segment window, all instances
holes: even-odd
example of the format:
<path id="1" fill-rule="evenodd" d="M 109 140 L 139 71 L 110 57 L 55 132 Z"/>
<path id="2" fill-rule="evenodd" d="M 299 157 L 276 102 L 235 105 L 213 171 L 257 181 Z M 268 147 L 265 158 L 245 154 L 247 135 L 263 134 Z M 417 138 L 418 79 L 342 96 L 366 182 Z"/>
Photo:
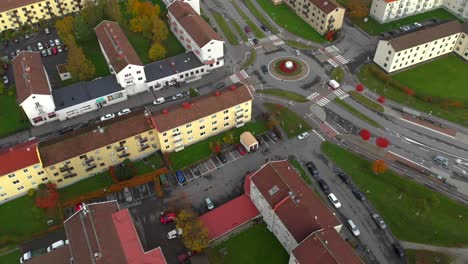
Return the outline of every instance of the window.
<path id="1" fill-rule="evenodd" d="M 32 177 L 33 176 L 29 175 L 28 174 L 27 179 L 32 179 Z"/>
<path id="2" fill-rule="evenodd" d="M 100 163 L 101 168 L 102 167 L 105 166 L 105 163 Z"/>
<path id="3" fill-rule="evenodd" d="M 28 169 L 24 169 L 23 172 L 27 173 L 28 171 Z"/>
<path id="4" fill-rule="evenodd" d="M 21 186 L 16 189 L 18 190 L 23 190 L 24 188 L 25 187 Z"/>
<path id="5" fill-rule="evenodd" d="M 164 143 L 168 143 L 168 139 L 166 139 L 165 138 Z"/>
<path id="6" fill-rule="evenodd" d="M 36 169 L 40 168 L 40 164 L 37 164 L 32 167 L 35 169 Z"/>
<path id="7" fill-rule="evenodd" d="M 204 121 L 204 119 L 200 119 L 199 122 L 199 123 L 203 123 Z"/>
<path id="8" fill-rule="evenodd" d="M 61 179 L 58 180 L 59 183 L 64 181 Z"/>
<path id="9" fill-rule="evenodd" d="M 142 72 L 140 71 L 135 72 L 138 74 L 139 74 Z"/>
<path id="10" fill-rule="evenodd" d="M 44 181 L 47 181 L 48 179 L 48 177 L 45 177 L 40 180 Z"/>
<path id="11" fill-rule="evenodd" d="M 13 184 L 18 184 L 19 182 L 19 180 L 15 180 L 14 182 L 13 180 Z"/>
<path id="12" fill-rule="evenodd" d="M 216 125 L 217 123 L 217 121 L 213 121 L 212 124 L 212 125 Z"/>
<path id="13" fill-rule="evenodd" d="M 171 147 L 169 146 L 164 147 L 167 149 L 168 149 Z"/>
<path id="14" fill-rule="evenodd" d="M 188 140 L 189 141 L 193 140 L 193 137 L 189 137 Z"/>
<path id="15" fill-rule="evenodd" d="M 110 145 L 105 147 L 107 148 L 105 149 L 111 149 L 113 147 Z"/>
<path id="16" fill-rule="evenodd" d="M 229 123 L 225 123 L 224 126 L 224 127 L 229 126 Z"/>
<path id="17" fill-rule="evenodd" d="M 114 152 L 110 152 L 109 155 L 109 156 L 113 156 L 114 154 Z"/>
<path id="18" fill-rule="evenodd" d="M 93 152 L 96 154 L 100 153 L 99 149 L 98 149 Z"/>
<path id="19" fill-rule="evenodd" d="M 163 136 L 166 136 L 168 134 L 165 132 L 164 131 Z"/>
<path id="20" fill-rule="evenodd" d="M 226 110 L 222 113 L 226 114 L 230 111 L 228 110 Z"/>
<path id="21" fill-rule="evenodd" d="M 53 176 L 59 176 L 59 173 L 57 172 L 53 174 L 55 175 Z"/>
<path id="22" fill-rule="evenodd" d="M 192 123 L 188 124 L 187 123 L 186 128 L 190 128 L 192 125 L 190 124 Z"/>
<path id="23" fill-rule="evenodd" d="M 205 132 L 201 132 L 200 135 L 200 136 L 204 136 L 206 133 Z"/>
<path id="24" fill-rule="evenodd" d="M 15 174 L 9 174 L 8 177 L 10 178 L 14 178 L 15 176 Z"/>
<path id="25" fill-rule="evenodd" d="M 389 49 L 388 54 L 388 55 L 392 55 L 390 54 L 392 53 Z"/>
<path id="26" fill-rule="evenodd" d="M 384 63 L 384 67 L 387 67 L 387 63 Z"/>
<path id="27" fill-rule="evenodd" d="M 228 117 L 224 117 L 224 120 L 228 120 L 230 118 Z"/>
<path id="28" fill-rule="evenodd" d="M 39 173 L 38 171 L 38 175 L 40 175 L 44 174 L 44 171 L 40 171 Z"/>
<path id="29" fill-rule="evenodd" d="M 112 162 L 116 163 L 117 162 L 116 158 L 112 158 Z"/>
<path id="30" fill-rule="evenodd" d="M 138 80 L 142 80 L 142 77 L 139 77 Z"/>
<path id="31" fill-rule="evenodd" d="M 203 126 L 200 126 L 200 130 L 204 129 L 205 128 L 204 124 Z"/>
<path id="32" fill-rule="evenodd" d="M 55 166 L 51 166 L 50 169 L 51 170 L 55 170 Z"/>
<path id="33" fill-rule="evenodd" d="M 216 118 L 217 115 L 215 114 L 210 117 L 212 118 Z"/>
<path id="34" fill-rule="evenodd" d="M 188 133 L 186 134 L 191 134 L 192 132 L 192 130 L 190 130 L 186 132 Z"/>
<path id="35" fill-rule="evenodd" d="M 216 131 L 217 129 L 217 127 L 215 127 L 211 129 L 213 130 L 211 131 Z"/>

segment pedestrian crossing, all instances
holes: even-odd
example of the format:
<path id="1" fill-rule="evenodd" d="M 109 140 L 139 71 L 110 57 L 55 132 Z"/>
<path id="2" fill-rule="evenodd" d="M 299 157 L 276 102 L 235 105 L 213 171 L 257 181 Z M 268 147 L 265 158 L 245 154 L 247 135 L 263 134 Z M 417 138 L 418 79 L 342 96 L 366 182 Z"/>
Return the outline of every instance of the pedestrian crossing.
<path id="1" fill-rule="evenodd" d="M 328 98 L 324 97 L 322 98 L 316 102 L 318 105 L 323 107 L 324 106 L 331 102 Z"/>
<path id="2" fill-rule="evenodd" d="M 317 92 L 315 92 L 313 93 L 307 97 L 308 100 L 312 100 L 321 95 Z"/>
<path id="3" fill-rule="evenodd" d="M 269 38 L 267 39 L 270 39 L 274 45 L 278 46 L 279 45 L 285 44 L 285 42 L 277 36 L 275 35 L 271 35 L 267 37 Z"/>
<path id="4" fill-rule="evenodd" d="M 327 136 L 332 137 L 333 137 L 339 134 L 340 133 L 327 122 L 326 121 L 322 123 L 319 126 L 320 131 L 325 132 Z"/>
<path id="5" fill-rule="evenodd" d="M 312 132 L 316 135 L 323 141 L 325 141 L 325 138 L 319 133 L 315 130 L 312 130 Z"/>
<path id="6" fill-rule="evenodd" d="M 229 77 L 229 78 L 233 83 L 237 83 L 241 81 L 242 80 L 246 79 L 250 76 L 244 71 L 246 70 L 241 70 L 243 71 L 237 72 Z"/>
<path id="7" fill-rule="evenodd" d="M 347 93 L 340 89 L 336 89 L 333 93 L 341 100 L 342 100 L 350 95 L 347 94 Z"/>

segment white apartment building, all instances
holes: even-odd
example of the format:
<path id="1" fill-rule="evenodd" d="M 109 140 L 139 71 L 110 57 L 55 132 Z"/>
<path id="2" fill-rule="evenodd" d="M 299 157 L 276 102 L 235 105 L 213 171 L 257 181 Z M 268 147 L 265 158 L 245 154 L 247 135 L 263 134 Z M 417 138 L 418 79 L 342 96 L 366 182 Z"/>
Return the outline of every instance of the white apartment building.
<path id="1" fill-rule="evenodd" d="M 12 62 L 13 69 L 18 102 L 30 121 L 32 125 L 37 126 L 56 119 L 54 100 L 52 96 L 50 82 L 46 71 L 43 65 L 39 52 L 22 51 L 19 55 L 14 58 Z"/>
<path id="2" fill-rule="evenodd" d="M 458 37 L 458 41 L 456 44 L 454 51 L 456 53 L 463 58 L 468 61 L 468 24 L 466 21 L 462 26 L 462 31 L 459 38 Z"/>
<path id="3" fill-rule="evenodd" d="M 200 15 L 200 0 L 163 0 L 163 1 L 167 7 L 168 6 L 175 1 L 180 1 L 188 3 L 195 11 L 196 12 Z"/>
<path id="4" fill-rule="evenodd" d="M 200 15 L 194 10 L 190 4 L 182 1 L 173 1 L 168 7 L 168 18 L 171 30 L 186 49 L 193 52 L 204 65 L 209 65 L 209 69 L 217 68 L 224 65 L 224 42 L 222 39 Z"/>
<path id="5" fill-rule="evenodd" d="M 455 15 L 462 18 L 467 19 L 468 17 L 468 0 L 373 0 L 369 15 L 381 23 L 383 23 L 422 13 L 439 8 L 444 8 Z"/>
<path id="6" fill-rule="evenodd" d="M 373 61 L 388 73 L 400 70 L 441 56 L 454 51 L 466 59 L 467 55 L 466 53 L 467 49 L 466 36 L 466 21 L 463 25 L 456 21 L 449 21 L 428 27 L 422 28 L 416 31 L 399 36 L 379 41 Z M 459 41 L 460 36 L 464 37 Z"/>
<path id="7" fill-rule="evenodd" d="M 126 91 L 128 95 L 133 95 L 147 90 L 146 83 L 146 77 L 144 71 L 144 65 L 128 40 L 125 34 L 117 22 L 103 20 L 95 29 L 94 29 L 100 45 L 103 54 L 109 66 L 111 73 L 115 74 L 117 81 Z"/>
<path id="8" fill-rule="evenodd" d="M 290 255 L 290 264 L 306 264 L 339 263 L 345 264 L 363 263 L 353 250 L 343 239 L 339 234 L 342 224 L 313 192 L 300 176 L 294 167 L 287 161 L 274 161 L 266 164 L 257 171 L 247 176 L 244 183 L 245 191 L 261 214 L 269 229 L 277 238 Z"/>

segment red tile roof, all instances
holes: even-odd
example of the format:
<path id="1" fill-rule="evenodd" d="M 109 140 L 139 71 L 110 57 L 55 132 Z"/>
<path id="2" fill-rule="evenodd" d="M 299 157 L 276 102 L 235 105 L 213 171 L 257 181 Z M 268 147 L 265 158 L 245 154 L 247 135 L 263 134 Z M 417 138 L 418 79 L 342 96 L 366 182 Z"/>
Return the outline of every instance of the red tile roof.
<path id="1" fill-rule="evenodd" d="M 322 11 L 327 14 L 332 12 L 333 11 L 337 8 L 343 8 L 342 6 L 335 1 L 333 0 L 309 0 L 309 2 L 310 2 Z"/>
<path id="2" fill-rule="evenodd" d="M 28 5 L 44 1 L 45 0 L 1 0 L 0 3 L 0 12 L 8 11 L 9 10 Z"/>
<path id="3" fill-rule="evenodd" d="M 136 65 L 143 66 L 142 62 L 136 52 L 133 48 L 119 24 L 115 22 L 111 21 L 104 20 L 94 29 L 98 39 L 102 46 L 110 62 L 116 73 L 118 73 L 128 65 L 131 64 Z"/>
<path id="4" fill-rule="evenodd" d="M 147 252 L 144 252 L 136 230 L 129 212 L 127 208 L 119 211 L 112 214 L 112 219 L 118 235 L 120 243 L 122 246 L 124 254 L 128 264 L 141 264 L 145 263 L 158 264 L 167 264 L 164 255 L 160 247 L 159 247 Z"/>
<path id="5" fill-rule="evenodd" d="M 74 262 L 79 264 L 84 263 L 92 263 L 92 259 L 95 259 L 95 254 L 100 254 L 96 260 L 96 264 L 103 264 L 107 263 L 118 264 L 127 264 L 123 251 L 126 245 L 121 245 L 115 226 L 113 224 L 113 219 L 112 214 L 118 211 L 118 205 L 116 201 L 88 204 L 88 213 L 84 214 L 83 210 L 75 214 L 65 221 L 64 225 L 68 240 L 71 241 L 69 245 Z"/>
<path id="6" fill-rule="evenodd" d="M 249 90 L 246 86 L 242 85 L 234 89 L 228 88 L 214 92 L 210 94 L 199 96 L 192 100 L 185 103 L 185 107 L 182 105 L 175 105 L 167 109 L 165 109 L 161 112 L 152 113 L 152 117 L 156 128 L 160 133 L 180 126 L 229 108 L 242 103 L 252 100 L 253 98 Z"/>
<path id="7" fill-rule="evenodd" d="M 26 263 L 31 264 L 43 264 L 47 263 L 60 264 L 70 264 L 70 258 L 71 258 L 69 245 L 65 245 L 65 246 L 60 247 L 46 254 L 34 257 L 29 261 Z"/>
<path id="8" fill-rule="evenodd" d="M 8 149 L 0 150 L 0 176 L 6 175 L 13 172 L 17 171 L 36 164 L 40 163 L 39 156 L 37 149 L 38 144 L 36 140 L 33 140 L 16 145 Z"/>
<path id="9" fill-rule="evenodd" d="M 180 1 L 175 1 L 168 6 L 168 10 L 186 31 L 197 44 L 201 48 L 212 40 L 217 40 L 222 41 L 222 39 L 211 27 L 188 3 Z"/>
<path id="10" fill-rule="evenodd" d="M 41 57 L 39 53 L 37 52 L 22 51 L 19 55 L 14 58 L 12 62 L 14 76 L 16 89 L 17 93 L 17 98 L 20 104 L 30 96 L 30 95 L 35 94 L 51 95 L 50 87 L 44 67 L 42 63 Z"/>
<path id="11" fill-rule="evenodd" d="M 248 196 L 244 194 L 201 216 L 200 215 L 200 219 L 205 226 L 208 230 L 209 237 L 210 241 L 216 239 L 225 234 L 235 229 L 253 219 L 259 216 L 259 212 Z"/>

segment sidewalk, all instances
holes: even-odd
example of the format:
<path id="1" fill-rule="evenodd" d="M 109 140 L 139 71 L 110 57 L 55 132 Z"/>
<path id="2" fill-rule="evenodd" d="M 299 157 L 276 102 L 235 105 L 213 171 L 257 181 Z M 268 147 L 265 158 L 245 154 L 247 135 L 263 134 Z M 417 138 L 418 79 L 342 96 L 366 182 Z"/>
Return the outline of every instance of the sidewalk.
<path id="1" fill-rule="evenodd" d="M 446 254 L 452 256 L 454 259 L 454 263 L 459 264 L 464 264 L 468 263 L 468 248 L 458 248 L 444 247 L 429 245 L 410 242 L 402 241 L 400 241 L 401 245 L 406 249 L 426 250 L 430 251 L 434 251 Z"/>

